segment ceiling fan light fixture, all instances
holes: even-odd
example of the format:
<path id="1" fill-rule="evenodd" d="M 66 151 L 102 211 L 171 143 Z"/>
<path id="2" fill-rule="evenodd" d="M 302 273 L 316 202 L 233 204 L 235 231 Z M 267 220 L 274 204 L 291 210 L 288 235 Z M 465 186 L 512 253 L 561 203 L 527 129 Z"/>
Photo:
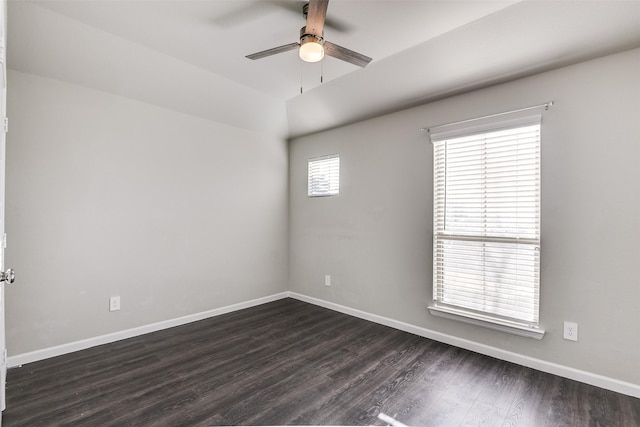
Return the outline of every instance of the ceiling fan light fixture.
<path id="1" fill-rule="evenodd" d="M 303 61 L 312 63 L 321 61 L 324 57 L 323 38 L 312 35 L 305 34 L 300 37 L 300 43 L 299 56 Z"/>

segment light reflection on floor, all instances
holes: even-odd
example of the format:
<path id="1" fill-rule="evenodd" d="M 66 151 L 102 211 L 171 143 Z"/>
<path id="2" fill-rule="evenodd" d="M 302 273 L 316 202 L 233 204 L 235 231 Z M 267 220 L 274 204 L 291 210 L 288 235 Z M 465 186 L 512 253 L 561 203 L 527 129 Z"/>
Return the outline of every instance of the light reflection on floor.
<path id="1" fill-rule="evenodd" d="M 396 420 L 392 417 L 381 412 L 378 414 L 378 418 L 389 425 L 389 426 L 402 427 L 407 427 L 406 425 Z"/>

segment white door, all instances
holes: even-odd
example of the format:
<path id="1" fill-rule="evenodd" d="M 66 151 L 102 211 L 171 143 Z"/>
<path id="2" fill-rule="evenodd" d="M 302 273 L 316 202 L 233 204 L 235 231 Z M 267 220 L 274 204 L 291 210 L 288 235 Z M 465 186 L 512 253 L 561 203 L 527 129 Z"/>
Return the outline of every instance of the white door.
<path id="1" fill-rule="evenodd" d="M 5 338 L 4 293 L 5 281 L 13 282 L 13 275 L 12 271 L 8 271 L 9 274 L 4 273 L 4 252 L 6 240 L 4 232 L 5 192 L 5 154 L 6 132 L 6 71 L 6 11 L 7 5 L 6 0 L 0 0 L 0 59 L 1 63 L 0 70 L 0 93 L 0 120 L 2 121 L 0 129 L 0 406 L 1 410 L 5 410 L 5 386 L 7 367 Z M 0 426 L 1 424 L 1 413 L 0 415 Z"/>

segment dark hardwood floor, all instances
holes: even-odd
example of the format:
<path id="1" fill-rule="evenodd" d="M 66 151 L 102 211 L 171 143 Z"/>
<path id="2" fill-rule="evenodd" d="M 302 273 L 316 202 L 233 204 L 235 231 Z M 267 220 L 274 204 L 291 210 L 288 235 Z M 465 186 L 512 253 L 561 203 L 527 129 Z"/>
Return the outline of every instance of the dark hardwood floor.
<path id="1" fill-rule="evenodd" d="M 383 413 L 409 426 L 640 426 L 640 400 L 477 354 L 292 299 L 285 299 L 174 328 L 10 369 L 7 381 L 7 407 L 3 418 L 4 426 L 71 425 L 107 426 L 144 425 L 173 426 L 226 425 L 386 425 L 377 415 Z"/>

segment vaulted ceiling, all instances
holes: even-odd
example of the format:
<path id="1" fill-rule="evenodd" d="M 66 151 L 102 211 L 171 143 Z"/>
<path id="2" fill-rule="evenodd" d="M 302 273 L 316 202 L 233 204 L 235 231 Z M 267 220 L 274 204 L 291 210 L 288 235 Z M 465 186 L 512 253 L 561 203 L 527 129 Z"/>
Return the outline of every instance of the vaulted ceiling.
<path id="1" fill-rule="evenodd" d="M 365 69 L 328 57 L 318 64 L 302 63 L 295 50 L 255 61 L 244 58 L 247 54 L 297 41 L 303 21 L 301 0 L 166 0 L 8 0 L 8 68 L 113 93 L 226 124 L 285 137 L 301 135 L 349 123 L 448 96 L 640 46 L 640 0 L 620 1 L 601 1 L 367 0 L 330 0 L 324 38 L 374 58 Z"/>

